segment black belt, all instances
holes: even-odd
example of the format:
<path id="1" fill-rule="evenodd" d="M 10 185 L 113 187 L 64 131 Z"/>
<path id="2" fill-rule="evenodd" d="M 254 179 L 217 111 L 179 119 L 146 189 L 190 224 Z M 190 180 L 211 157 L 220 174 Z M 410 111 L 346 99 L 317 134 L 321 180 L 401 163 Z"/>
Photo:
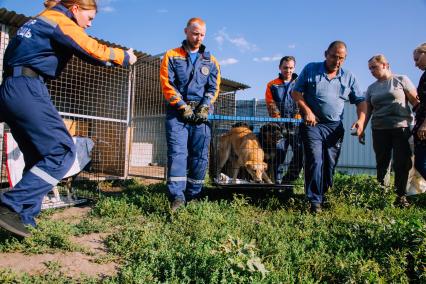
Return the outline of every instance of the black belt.
<path id="1" fill-rule="evenodd" d="M 38 78 L 42 80 L 43 82 L 44 78 L 32 69 L 28 67 L 21 66 L 17 66 L 15 67 L 10 67 L 6 68 L 3 72 L 3 78 L 6 78 L 11 76 L 14 77 L 23 76 L 33 78 Z"/>

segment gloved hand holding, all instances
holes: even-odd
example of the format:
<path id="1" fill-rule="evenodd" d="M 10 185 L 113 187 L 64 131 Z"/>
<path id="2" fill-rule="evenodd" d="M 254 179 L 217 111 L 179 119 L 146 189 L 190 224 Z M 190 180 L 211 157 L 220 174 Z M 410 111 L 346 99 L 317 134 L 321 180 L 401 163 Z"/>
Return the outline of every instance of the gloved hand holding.
<path id="1" fill-rule="evenodd" d="M 179 110 L 181 117 L 185 123 L 186 122 L 192 123 L 196 122 L 196 117 L 191 107 L 192 106 L 186 105 L 184 108 L 180 109 Z"/>
<path id="2" fill-rule="evenodd" d="M 196 123 L 200 124 L 208 121 L 209 107 L 208 105 L 204 104 L 197 106 L 197 108 L 195 110 Z"/>
<path id="3" fill-rule="evenodd" d="M 129 56 L 129 64 L 132 65 L 137 61 L 137 58 L 135 54 L 134 55 L 134 51 L 133 48 L 131 48 L 126 51 Z"/>

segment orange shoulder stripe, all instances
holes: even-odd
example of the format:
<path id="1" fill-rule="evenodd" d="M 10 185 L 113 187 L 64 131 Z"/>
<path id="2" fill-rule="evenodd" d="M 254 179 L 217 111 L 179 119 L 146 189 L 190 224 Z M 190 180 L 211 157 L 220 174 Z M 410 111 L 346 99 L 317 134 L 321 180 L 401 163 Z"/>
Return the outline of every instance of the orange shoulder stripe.
<path id="1" fill-rule="evenodd" d="M 278 108 L 275 101 L 274 101 L 271 90 L 271 86 L 276 84 L 280 84 L 281 80 L 278 78 L 271 81 L 267 84 L 265 95 L 265 100 L 268 112 L 271 117 L 275 118 L 280 117 Z"/>
<path id="2" fill-rule="evenodd" d="M 105 62 L 109 61 L 114 62 L 120 65 L 123 65 L 125 56 L 125 51 L 119 48 L 112 48 L 100 43 L 96 40 L 90 37 L 85 33 L 83 28 L 80 27 L 74 22 L 63 14 L 57 11 L 52 10 L 48 10 L 44 12 L 39 16 L 46 18 L 49 21 L 54 23 L 58 25 L 59 29 L 67 36 L 71 39 L 88 54 L 94 58 Z"/>
<path id="3" fill-rule="evenodd" d="M 214 95 L 211 101 L 211 104 L 213 104 L 216 100 L 218 96 L 220 91 L 221 79 L 220 67 L 218 62 L 214 56 L 212 55 L 211 54 L 211 59 L 214 63 L 216 67 L 217 71 L 216 86 L 216 90 Z"/>
<path id="4" fill-rule="evenodd" d="M 182 99 L 181 96 L 172 84 L 171 84 L 169 76 L 169 65 L 170 57 L 180 56 L 180 54 L 177 47 L 177 49 L 167 51 L 163 58 L 160 69 L 160 81 L 165 99 L 171 106 L 175 105 Z"/>

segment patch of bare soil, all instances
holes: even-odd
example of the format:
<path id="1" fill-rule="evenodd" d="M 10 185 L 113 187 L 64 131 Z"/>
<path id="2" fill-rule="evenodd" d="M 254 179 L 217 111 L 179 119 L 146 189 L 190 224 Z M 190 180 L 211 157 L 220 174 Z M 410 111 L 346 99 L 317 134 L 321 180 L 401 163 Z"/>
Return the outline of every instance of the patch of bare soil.
<path id="1" fill-rule="evenodd" d="M 72 207 L 66 208 L 63 210 L 59 210 L 51 215 L 50 218 L 52 220 L 60 220 L 75 224 L 80 223 L 81 219 L 85 217 L 91 209 L 91 207 L 89 206 L 86 206 L 82 207 Z"/>
<path id="2" fill-rule="evenodd" d="M 107 276 L 112 276 L 117 273 L 118 263 L 113 259 L 108 259 L 107 250 L 104 244 L 103 239 L 109 234 L 103 234 L 95 233 L 76 237 L 72 237 L 71 240 L 80 246 L 86 248 L 87 254 L 79 252 L 65 252 L 50 254 L 26 255 L 22 253 L 6 253 L 0 254 L 0 268 L 8 268 L 17 273 L 27 273 L 31 275 L 42 275 L 49 272 L 48 265 L 54 263 L 64 275 L 74 278 L 78 278 L 83 274 L 89 276 L 101 278 Z M 65 220 L 70 222 L 77 223 L 90 212 L 90 207 L 69 207 L 60 212 L 55 213 L 50 217 L 54 220 Z"/>
<path id="3" fill-rule="evenodd" d="M 144 185 L 148 185 L 161 183 L 164 181 L 157 179 L 141 178 L 138 179 L 138 181 L 142 184 Z"/>

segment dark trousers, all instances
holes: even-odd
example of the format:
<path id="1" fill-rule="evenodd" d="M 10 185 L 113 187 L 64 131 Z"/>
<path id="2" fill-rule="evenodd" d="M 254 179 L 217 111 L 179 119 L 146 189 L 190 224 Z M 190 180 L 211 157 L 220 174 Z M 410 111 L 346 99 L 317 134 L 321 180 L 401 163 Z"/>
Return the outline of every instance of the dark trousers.
<path id="1" fill-rule="evenodd" d="M 40 212 L 43 198 L 63 177 L 70 168 L 75 158 L 75 147 L 72 139 L 61 117 L 51 101 L 45 84 L 38 78 L 31 78 L 23 76 L 5 78 L 0 88 L 0 111 L 2 118 L 9 126 L 12 134 L 24 156 L 25 166 L 22 179 L 16 184 L 12 190 L 2 194 L 1 201 L 18 213 L 25 224 L 35 226 L 35 218 Z"/>
<path id="2" fill-rule="evenodd" d="M 344 134 L 344 130 L 342 122 L 338 121 L 339 122 L 319 123 L 314 126 L 301 125 L 301 132 L 305 157 L 304 161 L 305 177 L 305 190 L 308 200 L 313 204 L 319 204 L 323 203 L 324 195 L 332 185 L 334 172 L 339 156 Z"/>
<path id="3" fill-rule="evenodd" d="M 374 152 L 375 150 L 377 169 L 377 179 L 379 183 L 384 184 L 384 180 L 393 157 L 393 167 L 395 174 L 395 187 L 398 195 L 401 196 L 405 195 L 409 171 L 412 166 L 412 161 L 411 159 L 412 153 L 410 149 L 409 140 L 411 133 L 408 127 L 406 128 L 384 129 L 372 129 L 373 144 Z"/>
<path id="4" fill-rule="evenodd" d="M 303 145 L 301 139 L 300 133 L 299 131 L 295 133 L 288 135 L 285 140 L 283 149 L 277 149 L 277 165 L 284 163 L 287 155 L 289 146 L 291 146 L 292 152 L 293 150 L 293 155 L 288 167 L 286 174 L 283 176 L 282 181 L 285 182 L 291 182 L 297 179 L 303 167 Z M 278 177 L 278 171 L 279 167 L 276 167 L 276 171 L 275 176 Z"/>
<path id="5" fill-rule="evenodd" d="M 168 110 L 166 121 L 167 155 L 168 157 L 168 170 L 167 185 L 171 200 L 179 199 L 187 201 L 197 197 L 201 192 L 208 165 L 208 158 L 209 146 L 211 138 L 211 128 L 210 123 L 204 123 L 199 125 L 184 123 L 180 118 L 177 112 L 173 110 Z"/>

